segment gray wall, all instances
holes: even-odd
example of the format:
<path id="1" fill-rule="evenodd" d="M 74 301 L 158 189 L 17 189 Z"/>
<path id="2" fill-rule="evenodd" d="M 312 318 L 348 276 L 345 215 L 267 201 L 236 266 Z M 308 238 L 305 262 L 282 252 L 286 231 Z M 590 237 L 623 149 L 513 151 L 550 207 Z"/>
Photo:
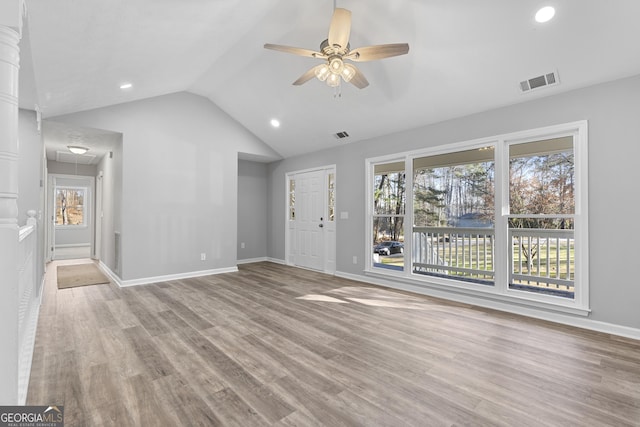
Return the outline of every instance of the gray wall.
<path id="1" fill-rule="evenodd" d="M 232 267 L 236 267 L 238 152 L 267 157 L 277 157 L 276 153 L 206 98 L 183 92 L 59 117 L 56 121 L 123 133 L 122 152 L 122 222 L 119 227 L 122 234 L 122 279 L 130 280 Z M 206 261 L 200 261 L 200 253 L 207 253 Z"/>
<path id="2" fill-rule="evenodd" d="M 59 162 L 52 160 L 48 160 L 47 163 L 48 173 L 51 174 L 76 175 L 87 176 L 96 176 L 97 170 L 95 165 L 84 165 L 80 164 L 76 166 L 74 163 Z"/>
<path id="3" fill-rule="evenodd" d="M 121 143 L 112 148 L 113 156 L 105 155 L 97 166 L 98 175 L 102 171 L 102 176 L 96 178 L 96 187 L 98 184 L 98 180 L 102 180 L 102 221 L 100 259 L 112 272 L 117 273 L 115 238 L 115 232 L 121 230 L 122 216 L 121 211 L 122 201 L 122 143 Z M 100 216 L 100 211 L 95 213 Z"/>
<path id="4" fill-rule="evenodd" d="M 337 167 L 337 211 L 349 211 L 349 219 L 337 222 L 337 271 L 358 275 L 363 275 L 365 228 L 365 158 L 451 143 L 586 119 L 589 123 L 589 210 L 591 319 L 640 329 L 640 288 L 637 284 L 634 267 L 637 263 L 640 228 L 629 226 L 629 219 L 637 209 L 637 184 L 640 180 L 640 169 L 637 165 L 640 151 L 640 75 L 630 78 L 544 98 L 366 141 L 344 145 L 338 148 L 276 162 L 269 165 L 270 180 L 269 207 L 271 212 L 268 238 L 269 244 L 268 251 L 269 257 L 284 260 L 284 177 L 286 172 L 335 163 Z M 355 266 L 351 261 L 355 254 L 360 262 Z"/>
<path id="5" fill-rule="evenodd" d="M 267 217 L 268 169 L 267 164 L 243 160 L 238 160 L 238 260 L 245 260 L 267 257 L 267 235 L 268 221 Z M 244 241 L 245 248 L 240 247 Z"/>

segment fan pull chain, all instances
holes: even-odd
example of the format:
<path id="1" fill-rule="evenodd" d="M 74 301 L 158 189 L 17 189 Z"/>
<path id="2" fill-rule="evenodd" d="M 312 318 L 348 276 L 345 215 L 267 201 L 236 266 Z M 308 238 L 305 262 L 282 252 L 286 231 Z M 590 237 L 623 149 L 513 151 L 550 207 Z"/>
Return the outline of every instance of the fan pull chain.
<path id="1" fill-rule="evenodd" d="M 334 89 L 334 99 L 341 99 L 341 86 L 339 83 Z"/>

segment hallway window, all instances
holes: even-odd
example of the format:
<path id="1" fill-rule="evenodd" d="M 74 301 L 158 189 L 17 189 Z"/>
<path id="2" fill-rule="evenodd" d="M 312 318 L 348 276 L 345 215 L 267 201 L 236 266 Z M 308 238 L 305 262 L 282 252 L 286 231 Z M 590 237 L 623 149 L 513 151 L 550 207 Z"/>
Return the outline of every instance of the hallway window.
<path id="1" fill-rule="evenodd" d="M 85 211 L 85 206 L 86 188 L 80 187 L 56 187 L 56 211 L 55 222 L 56 226 L 86 226 Z"/>

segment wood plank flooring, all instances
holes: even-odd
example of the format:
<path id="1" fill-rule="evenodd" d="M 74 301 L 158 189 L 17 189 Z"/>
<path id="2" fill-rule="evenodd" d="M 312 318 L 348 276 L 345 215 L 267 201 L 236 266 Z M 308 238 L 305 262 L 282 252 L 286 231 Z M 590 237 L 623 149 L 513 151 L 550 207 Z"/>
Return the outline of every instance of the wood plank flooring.
<path id="1" fill-rule="evenodd" d="M 34 354 L 27 404 L 64 405 L 66 426 L 447 426 L 459 425 L 500 426 L 640 426 L 640 342 L 484 309 L 391 290 L 270 263 L 241 265 L 240 272 L 121 289 L 112 284 L 57 290 L 54 264 L 48 268 Z"/>

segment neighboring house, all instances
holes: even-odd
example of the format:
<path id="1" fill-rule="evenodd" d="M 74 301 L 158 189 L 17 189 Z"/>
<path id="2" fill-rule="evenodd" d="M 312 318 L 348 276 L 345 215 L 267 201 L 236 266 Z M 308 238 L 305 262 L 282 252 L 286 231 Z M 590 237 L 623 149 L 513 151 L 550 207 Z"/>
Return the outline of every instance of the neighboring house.
<path id="1" fill-rule="evenodd" d="M 464 228 L 489 228 L 493 226 L 493 222 L 489 219 L 485 218 L 482 214 L 478 213 L 468 213 L 462 215 L 455 219 L 450 221 L 449 225 L 453 227 Z"/>

